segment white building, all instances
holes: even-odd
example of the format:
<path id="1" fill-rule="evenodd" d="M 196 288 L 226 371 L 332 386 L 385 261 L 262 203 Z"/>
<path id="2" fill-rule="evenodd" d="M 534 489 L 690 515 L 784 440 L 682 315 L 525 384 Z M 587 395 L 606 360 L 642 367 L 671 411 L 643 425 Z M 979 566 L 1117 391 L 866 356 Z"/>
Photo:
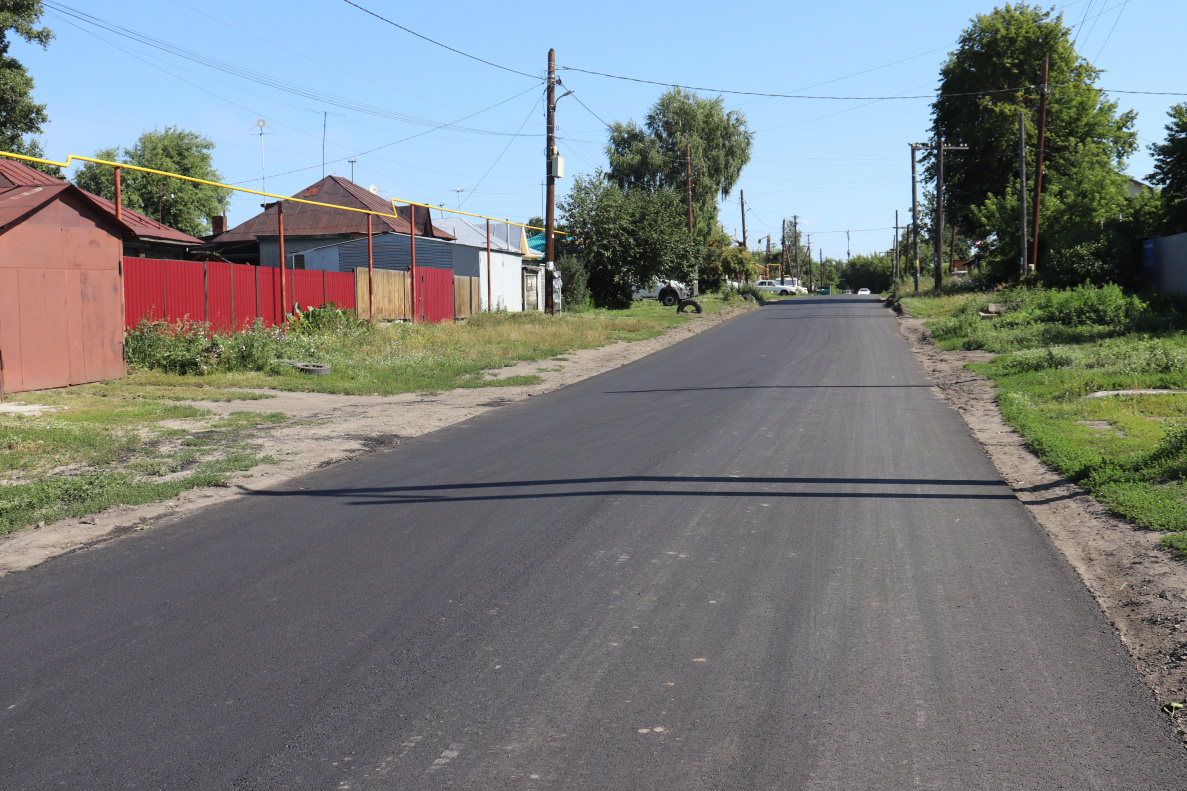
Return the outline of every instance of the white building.
<path id="1" fill-rule="evenodd" d="M 531 263 L 543 258 L 543 254 L 529 248 L 523 227 L 505 223 L 490 223 L 489 261 L 486 222 L 453 216 L 434 219 L 434 225 L 456 237 L 456 241 L 449 242 L 453 257 L 454 275 L 476 276 L 480 277 L 480 295 L 484 309 L 515 311 L 544 309 L 544 267 Z"/>

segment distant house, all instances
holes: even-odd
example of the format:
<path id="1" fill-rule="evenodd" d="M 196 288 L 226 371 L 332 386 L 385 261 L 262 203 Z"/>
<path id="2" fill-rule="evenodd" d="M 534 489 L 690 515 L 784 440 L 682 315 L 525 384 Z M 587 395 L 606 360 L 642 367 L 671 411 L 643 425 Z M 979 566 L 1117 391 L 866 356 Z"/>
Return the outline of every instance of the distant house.
<path id="1" fill-rule="evenodd" d="M 285 257 L 367 236 L 367 213 L 287 201 L 284 206 Z M 230 261 L 273 267 L 280 266 L 279 237 L 279 207 L 273 202 L 261 213 L 229 230 L 216 227 L 217 232 L 206 240 L 206 249 L 216 251 Z M 297 193 L 293 197 L 353 209 L 363 209 L 391 215 L 391 203 L 342 177 L 329 176 Z M 416 207 L 414 219 L 407 205 L 397 209 L 397 217 L 372 215 L 372 235 L 391 233 L 409 235 L 414 224 L 417 236 L 431 239 L 452 240 L 452 235 L 434 226 L 427 208 Z M 302 260 L 297 268 L 305 266 Z M 290 265 L 297 259 L 290 258 Z"/>
<path id="2" fill-rule="evenodd" d="M 1127 186 L 1128 196 L 1131 198 L 1135 197 L 1143 192 L 1155 190 L 1155 188 L 1137 179 L 1127 176 Z"/>
<path id="3" fill-rule="evenodd" d="M 479 294 L 484 307 L 514 311 L 543 309 L 543 268 L 535 263 L 544 255 L 531 247 L 523 228 L 506 223 L 491 223 L 490 258 L 488 268 L 486 225 L 460 217 L 445 217 L 436 221 L 437 226 L 445 228 L 457 238 L 452 244 L 455 275 L 480 277 Z"/>

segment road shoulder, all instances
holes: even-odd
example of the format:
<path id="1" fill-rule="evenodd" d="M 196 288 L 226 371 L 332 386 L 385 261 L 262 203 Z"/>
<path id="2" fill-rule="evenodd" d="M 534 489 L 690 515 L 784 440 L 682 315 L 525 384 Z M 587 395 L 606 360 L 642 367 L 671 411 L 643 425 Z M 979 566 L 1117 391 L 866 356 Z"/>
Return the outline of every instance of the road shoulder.
<path id="1" fill-rule="evenodd" d="M 1115 629 L 1160 705 L 1187 703 L 1187 567 L 1158 547 L 1160 534 L 1137 527 L 1114 516 L 1084 490 L 1055 473 L 1027 448 L 1022 437 L 1003 422 L 992 381 L 965 368 L 965 363 L 990 361 L 995 355 L 979 351 L 946 352 L 934 344 L 922 320 L 904 315 L 898 317 L 900 330 L 940 394 L 957 410 L 1009 486 L 1079 575 Z M 1175 720 L 1176 734 L 1187 743 L 1187 728 L 1181 720 Z"/>

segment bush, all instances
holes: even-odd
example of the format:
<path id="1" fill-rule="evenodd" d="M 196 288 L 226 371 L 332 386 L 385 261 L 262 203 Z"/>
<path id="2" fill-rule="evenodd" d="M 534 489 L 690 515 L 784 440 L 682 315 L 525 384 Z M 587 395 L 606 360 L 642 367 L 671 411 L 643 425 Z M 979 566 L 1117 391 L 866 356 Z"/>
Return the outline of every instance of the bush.
<path id="1" fill-rule="evenodd" d="M 208 323 L 183 320 L 174 323 L 142 321 L 127 333 L 125 341 L 125 359 L 127 363 L 145 369 L 184 375 L 205 375 L 221 371 L 266 371 L 279 359 L 317 360 L 322 341 L 330 331 L 329 326 L 336 319 L 323 313 L 310 320 L 305 320 L 302 331 L 288 331 L 280 327 L 265 327 L 258 317 L 250 330 L 228 334 L 212 333 Z M 302 315 L 306 317 L 315 312 L 309 311 Z"/>
<path id="2" fill-rule="evenodd" d="M 588 275 L 581 261 L 573 255 L 563 254 L 558 257 L 555 264 L 562 278 L 562 308 L 580 308 L 585 307 L 589 300 Z"/>

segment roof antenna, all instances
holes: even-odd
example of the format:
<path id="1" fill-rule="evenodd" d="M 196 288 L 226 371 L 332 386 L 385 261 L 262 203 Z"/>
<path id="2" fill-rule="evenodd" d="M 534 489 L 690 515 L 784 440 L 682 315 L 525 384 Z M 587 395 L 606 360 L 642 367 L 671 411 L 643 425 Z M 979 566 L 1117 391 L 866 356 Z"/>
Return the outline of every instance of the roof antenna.
<path id="1" fill-rule="evenodd" d="M 252 132 L 260 135 L 261 164 L 261 191 L 266 193 L 266 178 L 265 167 L 264 146 L 262 138 L 265 133 L 264 129 L 271 129 L 262 118 L 257 120 L 255 126 L 256 132 Z"/>

